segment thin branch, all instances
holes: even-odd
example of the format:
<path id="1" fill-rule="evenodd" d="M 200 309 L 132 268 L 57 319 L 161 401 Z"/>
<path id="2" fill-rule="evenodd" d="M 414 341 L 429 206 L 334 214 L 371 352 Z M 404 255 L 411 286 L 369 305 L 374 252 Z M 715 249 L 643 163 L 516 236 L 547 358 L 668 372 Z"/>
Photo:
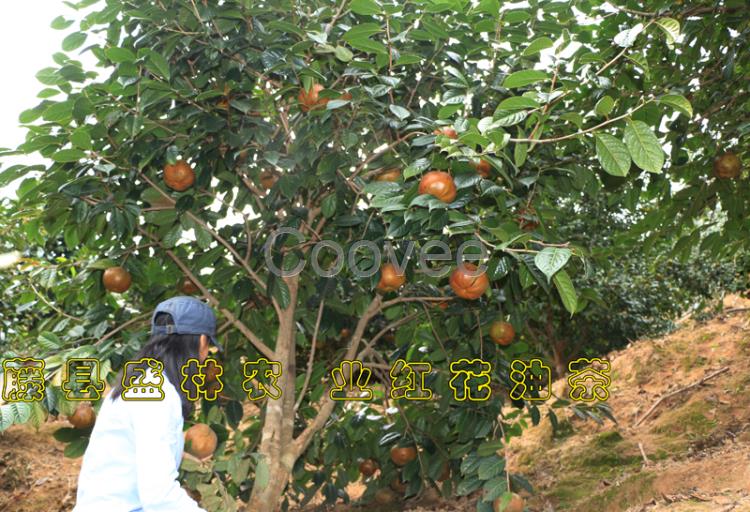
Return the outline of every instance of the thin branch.
<path id="1" fill-rule="evenodd" d="M 514 138 L 508 139 L 512 142 L 526 142 L 538 144 L 557 142 L 574 138 L 595 131 L 608 125 L 628 117 L 646 105 L 652 102 L 652 100 L 648 100 L 626 113 L 603 122 L 593 127 L 563 136 L 545 139 L 519 138 Z"/>
<path id="2" fill-rule="evenodd" d="M 419 316 L 419 313 L 413 313 L 411 314 L 396 320 L 387 325 L 382 329 L 368 342 L 366 342 L 364 348 L 357 354 L 356 360 L 358 360 L 372 352 L 372 348 L 379 339 L 391 330 L 409 322 Z"/>
<path id="3" fill-rule="evenodd" d="M 294 407 L 295 413 L 299 408 L 303 399 L 310 381 L 313 368 L 315 355 L 317 338 L 325 304 L 325 299 L 322 298 L 319 305 L 316 321 L 314 328 L 307 368 L 303 385 Z"/>
<path id="4" fill-rule="evenodd" d="M 658 399 L 652 406 L 634 425 L 636 427 L 640 425 L 644 421 L 652 414 L 663 401 L 700 385 L 709 380 L 729 370 L 730 366 L 726 366 L 706 376 L 694 383 L 667 394 Z"/>
<path id="5" fill-rule="evenodd" d="M 125 322 L 106 334 L 100 339 L 93 344 L 95 346 L 99 345 L 105 341 L 111 338 L 118 333 L 129 326 L 145 319 L 151 316 L 151 313 L 143 313 Z"/>
<path id="6" fill-rule="evenodd" d="M 155 241 L 166 254 L 199 289 L 209 302 L 221 312 L 262 354 L 271 360 L 275 360 L 275 353 L 252 331 L 232 313 L 229 309 L 220 307 L 220 302 L 201 282 L 180 258 L 176 256 L 174 252 L 164 247 L 159 240 L 142 228 L 138 226 L 138 230 L 145 236 Z"/>

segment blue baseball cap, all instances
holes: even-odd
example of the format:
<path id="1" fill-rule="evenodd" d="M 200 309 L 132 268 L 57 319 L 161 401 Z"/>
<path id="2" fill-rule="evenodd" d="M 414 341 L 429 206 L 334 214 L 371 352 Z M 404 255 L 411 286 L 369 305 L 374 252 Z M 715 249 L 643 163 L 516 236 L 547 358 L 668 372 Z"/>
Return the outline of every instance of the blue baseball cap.
<path id="1" fill-rule="evenodd" d="M 177 296 L 159 303 L 154 311 L 151 322 L 152 334 L 188 334 L 207 335 L 212 345 L 222 350 L 216 339 L 216 317 L 212 309 L 206 304 L 197 298 L 186 296 Z M 172 317 L 175 325 L 155 325 L 155 319 L 159 313 L 169 313 Z"/>

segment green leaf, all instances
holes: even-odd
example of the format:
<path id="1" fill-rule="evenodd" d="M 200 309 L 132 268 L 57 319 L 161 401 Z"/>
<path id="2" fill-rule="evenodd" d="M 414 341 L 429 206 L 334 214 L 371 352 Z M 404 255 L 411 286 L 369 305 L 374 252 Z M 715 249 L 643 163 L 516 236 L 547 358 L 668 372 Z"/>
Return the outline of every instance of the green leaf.
<path id="1" fill-rule="evenodd" d="M 534 40 L 526 47 L 522 53 L 523 56 L 529 56 L 534 55 L 540 52 L 545 49 L 552 47 L 554 43 L 552 39 L 543 36 L 538 38 Z"/>
<path id="2" fill-rule="evenodd" d="M 321 203 L 321 211 L 326 218 L 331 218 L 335 214 L 337 206 L 337 199 L 336 194 L 330 194 L 325 197 Z"/>
<path id="3" fill-rule="evenodd" d="M 514 147 L 514 162 L 517 167 L 521 167 L 525 162 L 527 157 L 528 149 L 528 145 L 524 143 L 516 143 Z M 519 129 L 519 138 L 523 138 L 526 136 Z"/>
<path id="4" fill-rule="evenodd" d="M 343 46 L 336 46 L 334 52 L 335 57 L 343 62 L 347 62 L 351 61 L 353 57 L 353 53 L 347 48 Z"/>
<path id="5" fill-rule="evenodd" d="M 67 20 L 62 16 L 57 16 L 51 23 L 51 28 L 55 30 L 63 30 L 71 26 L 74 22 L 74 20 Z"/>
<path id="6" fill-rule="evenodd" d="M 683 96 L 678 94 L 668 94 L 659 98 L 657 102 L 667 105 L 684 114 L 690 119 L 693 115 L 693 111 L 691 103 Z"/>
<path id="7" fill-rule="evenodd" d="M 379 24 L 371 23 L 365 23 L 363 24 L 357 25 L 348 30 L 343 36 L 343 39 L 348 42 L 358 39 L 366 38 L 377 33 L 382 32 L 382 28 Z"/>
<path id="8" fill-rule="evenodd" d="M 84 454 L 89 442 L 89 438 L 83 437 L 73 441 L 65 447 L 64 452 L 64 456 L 70 458 L 79 458 Z"/>
<path id="9" fill-rule="evenodd" d="M 407 109 L 398 105 L 391 104 L 389 107 L 390 111 L 395 115 L 401 120 L 408 118 L 412 114 Z"/>
<path id="10" fill-rule="evenodd" d="M 529 108 L 536 108 L 540 106 L 539 102 L 531 98 L 523 96 L 517 96 L 515 97 L 511 97 L 501 101 L 496 110 L 504 111 L 521 110 Z"/>
<path id="11" fill-rule="evenodd" d="M 629 29 L 624 30 L 617 34 L 614 39 L 615 44 L 621 47 L 630 47 L 634 44 L 637 37 L 643 30 L 644 26 L 640 23 L 636 24 L 636 25 Z"/>
<path id="12" fill-rule="evenodd" d="M 106 57 L 114 63 L 133 62 L 136 60 L 136 55 L 130 50 L 125 48 L 115 47 L 109 47 L 105 52 Z"/>
<path id="13" fill-rule="evenodd" d="M 548 79 L 548 74 L 545 72 L 537 70 L 521 70 L 513 73 L 506 77 L 503 83 L 503 87 L 510 88 L 515 88 L 522 87 Z"/>
<path id="14" fill-rule="evenodd" d="M 171 76 L 170 66 L 166 58 L 157 52 L 150 49 L 147 54 L 146 66 L 151 71 L 165 79 L 169 80 Z"/>
<path id="15" fill-rule="evenodd" d="M 604 117 L 609 115 L 612 111 L 614 107 L 614 101 L 612 97 L 605 95 L 597 102 L 594 109 L 597 115 Z"/>
<path id="16" fill-rule="evenodd" d="M 630 121 L 625 129 L 624 137 L 624 141 L 629 151 L 633 161 L 637 165 L 642 169 L 654 173 L 660 173 L 665 159 L 663 149 L 657 138 L 648 125 L 641 121 Z"/>
<path id="17" fill-rule="evenodd" d="M 381 9 L 377 2 L 373 0 L 353 0 L 350 6 L 351 11 L 356 14 L 363 15 L 370 15 L 379 14 L 381 11 Z"/>
<path id="18" fill-rule="evenodd" d="M 554 275 L 553 280 L 556 288 L 561 298 L 563 304 L 567 311 L 573 314 L 576 312 L 578 299 L 574 286 L 570 277 L 565 270 L 561 270 Z"/>
<path id="19" fill-rule="evenodd" d="M 534 261 L 537 268 L 547 276 L 548 281 L 561 269 L 566 265 L 570 258 L 572 253 L 569 249 L 565 248 L 551 247 L 546 247 L 535 256 Z"/>
<path id="20" fill-rule="evenodd" d="M 75 162 L 82 159 L 86 157 L 85 153 L 79 149 L 66 149 L 55 152 L 51 157 L 53 161 L 64 163 L 71 162 Z"/>
<path id="21" fill-rule="evenodd" d="M 680 25 L 678 21 L 672 18 L 667 17 L 665 18 L 661 18 L 656 21 L 657 26 L 663 30 L 667 37 L 667 41 L 670 45 L 675 42 L 675 40 L 679 38 L 680 34 Z"/>
<path id="22" fill-rule="evenodd" d="M 85 41 L 87 37 L 87 34 L 80 32 L 76 32 L 69 35 L 63 40 L 62 45 L 63 50 L 67 52 L 74 50 L 80 47 Z"/>
<path id="23" fill-rule="evenodd" d="M 477 476 L 482 480 L 488 480 L 503 472 L 505 465 L 505 461 L 503 458 L 496 455 L 492 455 L 482 459 L 478 467 Z"/>
<path id="24" fill-rule="evenodd" d="M 597 157 L 605 171 L 611 175 L 623 177 L 627 175 L 631 164 L 631 158 L 626 145 L 614 136 L 604 133 L 600 133 L 595 135 Z"/>
<path id="25" fill-rule="evenodd" d="M 91 150 L 93 147 L 92 139 L 87 127 L 79 127 L 71 134 L 70 139 L 72 144 L 81 149 L 86 150 Z"/>
<path id="26" fill-rule="evenodd" d="M 22 112 L 19 116 L 19 123 L 24 124 L 31 123 L 37 119 L 42 115 L 43 111 L 42 109 L 35 108 L 33 109 L 29 109 Z"/>
<path id="27" fill-rule="evenodd" d="M 270 468 L 263 455 L 258 455 L 256 459 L 257 461 L 255 471 L 255 476 L 254 485 L 261 489 L 265 489 L 269 485 L 270 479 Z"/>

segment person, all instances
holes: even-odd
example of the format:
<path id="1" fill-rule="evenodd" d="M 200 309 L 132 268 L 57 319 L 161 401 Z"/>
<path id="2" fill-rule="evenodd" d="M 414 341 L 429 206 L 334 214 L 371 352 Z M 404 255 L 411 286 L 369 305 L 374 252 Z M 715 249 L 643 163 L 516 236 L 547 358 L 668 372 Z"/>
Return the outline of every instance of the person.
<path id="1" fill-rule="evenodd" d="M 132 361 L 150 357 L 153 364 L 144 371 L 126 366 L 111 393 L 104 398 L 84 456 L 78 482 L 77 502 L 73 512 L 204 512 L 180 485 L 177 479 L 184 446 L 183 423 L 193 412 L 193 404 L 180 388 L 183 365 L 190 359 L 198 359 L 202 364 L 208 356 L 211 344 L 218 347 L 216 340 L 216 317 L 210 307 L 194 297 L 178 296 L 159 303 L 152 316 L 150 339 Z M 127 382 L 154 384 L 160 382 L 163 398 L 159 400 L 143 400 L 133 396 Z"/>

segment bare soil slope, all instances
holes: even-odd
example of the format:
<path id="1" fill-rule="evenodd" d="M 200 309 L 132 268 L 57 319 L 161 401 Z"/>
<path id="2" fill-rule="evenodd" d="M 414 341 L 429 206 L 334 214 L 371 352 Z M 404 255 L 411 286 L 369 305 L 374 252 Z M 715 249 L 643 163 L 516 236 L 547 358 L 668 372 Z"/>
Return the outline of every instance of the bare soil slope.
<path id="1" fill-rule="evenodd" d="M 639 341 L 610 356 L 613 378 L 609 402 L 619 423 L 605 422 L 602 426 L 567 417 L 555 439 L 549 422 L 544 421 L 511 444 L 510 466 L 513 471 L 524 473 L 536 487 L 536 495 L 530 498 L 530 511 L 671 511 L 704 511 L 709 512 L 750 511 L 750 301 L 732 296 L 725 300 L 725 314 L 702 324 L 688 320 L 678 330 L 663 338 Z M 564 382 L 557 382 L 554 388 L 564 393 Z"/>

